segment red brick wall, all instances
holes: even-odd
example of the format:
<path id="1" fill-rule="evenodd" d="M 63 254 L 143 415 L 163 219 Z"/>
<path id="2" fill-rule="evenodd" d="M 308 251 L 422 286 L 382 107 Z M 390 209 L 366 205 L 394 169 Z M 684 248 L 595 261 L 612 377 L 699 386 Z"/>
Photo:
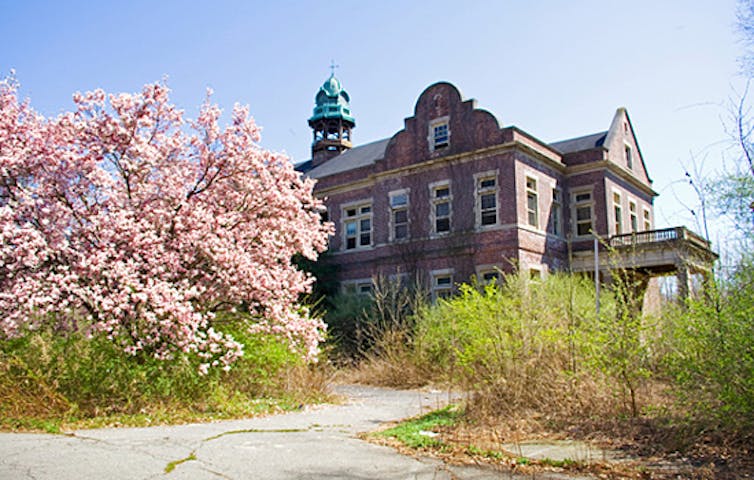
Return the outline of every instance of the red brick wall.
<path id="1" fill-rule="evenodd" d="M 330 245 L 333 254 L 328 261 L 339 264 L 339 280 L 368 278 L 376 274 L 390 275 L 396 272 L 427 275 L 432 270 L 453 269 L 455 282 L 465 281 L 481 266 L 496 266 L 509 272 L 516 266 L 546 270 L 560 270 L 568 267 L 568 235 L 573 233 L 570 201 L 572 192 L 588 186 L 593 194 L 593 216 L 597 234 L 608 236 L 612 212 L 612 190 L 620 190 L 625 203 L 623 209 L 628 229 L 628 198 L 636 199 L 638 220 L 641 226 L 643 206 L 651 207 L 652 196 L 605 169 L 583 173 L 569 174 L 559 155 L 537 139 L 513 127 L 500 128 L 496 119 L 486 111 L 475 109 L 473 101 L 463 101 L 457 89 L 448 83 L 438 83 L 427 88 L 418 99 L 413 116 L 405 120 L 405 128 L 393 136 L 387 147 L 384 158 L 375 164 L 320 179 L 316 189 L 327 193 L 330 220 L 337 226 Z M 344 251 L 342 241 L 341 206 L 346 203 L 372 198 L 372 248 Z M 475 173 L 498 171 L 498 225 L 482 229 L 477 228 Z M 432 235 L 430 184 L 448 180 L 452 197 L 451 234 L 440 236 Z M 409 239 L 401 242 L 390 242 L 389 192 L 403 189 L 409 190 Z M 450 139 L 449 147 L 432 151 L 428 140 L 432 119 L 448 116 Z M 533 227 L 528 225 L 526 178 L 528 174 L 537 180 L 539 225 Z M 548 234 L 548 222 L 552 201 L 552 187 L 561 190 L 562 235 Z M 607 154 L 603 148 L 567 155 L 568 165 L 582 165 L 603 160 Z M 573 239 L 573 251 L 593 248 L 591 238 Z M 612 146 L 608 156 L 624 155 L 622 138 Z M 636 146 L 635 166 L 641 164 Z"/>

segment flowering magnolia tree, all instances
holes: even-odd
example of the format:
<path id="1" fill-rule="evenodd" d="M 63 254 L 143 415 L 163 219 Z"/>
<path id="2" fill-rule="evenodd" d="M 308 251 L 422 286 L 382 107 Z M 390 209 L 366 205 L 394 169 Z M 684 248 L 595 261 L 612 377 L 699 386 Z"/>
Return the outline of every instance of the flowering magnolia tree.
<path id="1" fill-rule="evenodd" d="M 292 257 L 298 253 L 313 260 L 325 247 L 330 226 L 320 223 L 320 202 L 312 196 L 313 182 L 301 178 L 285 156 L 259 148 L 259 130 L 245 107 L 235 106 L 229 127 L 220 128 L 220 108 L 205 101 L 196 120 L 188 121 L 169 101 L 167 87 L 159 84 L 146 85 L 140 94 L 107 95 L 101 90 L 73 96 L 76 109 L 52 119 L 43 118 L 18 98 L 15 79 L 0 81 L 0 334 L 9 337 L 47 321 L 62 329 L 88 329 L 94 334 L 105 334 L 129 352 L 167 358 L 181 351 L 202 357 L 202 371 L 215 365 L 228 366 L 241 354 L 243 346 L 213 327 L 216 312 L 244 305 L 251 312 L 249 328 L 280 334 L 305 356 L 314 357 L 325 326 L 295 304 L 300 295 L 308 290 L 312 279 L 291 265 Z"/>

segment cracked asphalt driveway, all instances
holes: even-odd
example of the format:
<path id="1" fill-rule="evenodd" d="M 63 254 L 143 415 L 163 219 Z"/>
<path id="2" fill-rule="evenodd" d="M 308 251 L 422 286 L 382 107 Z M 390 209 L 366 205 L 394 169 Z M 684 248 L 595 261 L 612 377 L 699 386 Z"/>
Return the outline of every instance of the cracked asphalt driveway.
<path id="1" fill-rule="evenodd" d="M 409 417 L 440 406 L 448 395 L 442 392 L 399 391 L 359 386 L 340 386 L 335 390 L 347 399 L 340 405 L 317 406 L 298 412 L 259 418 L 190 425 L 86 430 L 64 435 L 0 433 L 0 479 L 76 480 L 81 479 L 245 479 L 367 479 L 382 478 L 409 479 L 492 478 L 491 472 L 449 467 L 436 460 L 402 456 L 390 448 L 367 443 L 357 438 L 357 433 L 376 429 L 382 423 Z"/>

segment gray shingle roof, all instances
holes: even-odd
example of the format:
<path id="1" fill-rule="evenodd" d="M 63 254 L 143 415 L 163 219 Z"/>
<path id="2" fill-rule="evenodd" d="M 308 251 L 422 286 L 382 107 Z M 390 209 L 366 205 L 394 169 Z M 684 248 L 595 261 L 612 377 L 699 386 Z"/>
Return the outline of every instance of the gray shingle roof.
<path id="1" fill-rule="evenodd" d="M 554 148 L 560 152 L 566 154 L 599 147 L 603 145 L 608 132 L 607 131 L 597 133 L 588 135 L 551 143 L 550 142 L 550 147 Z"/>
<path id="2" fill-rule="evenodd" d="M 309 178 L 321 178 L 339 173 L 374 164 L 377 160 L 384 158 L 385 151 L 390 138 L 387 138 L 367 144 L 352 148 L 316 167 L 305 173 Z"/>

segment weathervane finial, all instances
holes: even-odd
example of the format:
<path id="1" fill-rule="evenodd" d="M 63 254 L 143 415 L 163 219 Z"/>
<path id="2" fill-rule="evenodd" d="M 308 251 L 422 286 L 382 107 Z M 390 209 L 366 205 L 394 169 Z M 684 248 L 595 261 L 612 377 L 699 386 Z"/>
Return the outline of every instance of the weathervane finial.
<path id="1" fill-rule="evenodd" d="M 336 69 L 340 67 L 340 66 L 336 64 L 334 60 L 331 60 L 330 69 L 331 69 L 331 73 L 334 77 L 335 71 Z"/>

